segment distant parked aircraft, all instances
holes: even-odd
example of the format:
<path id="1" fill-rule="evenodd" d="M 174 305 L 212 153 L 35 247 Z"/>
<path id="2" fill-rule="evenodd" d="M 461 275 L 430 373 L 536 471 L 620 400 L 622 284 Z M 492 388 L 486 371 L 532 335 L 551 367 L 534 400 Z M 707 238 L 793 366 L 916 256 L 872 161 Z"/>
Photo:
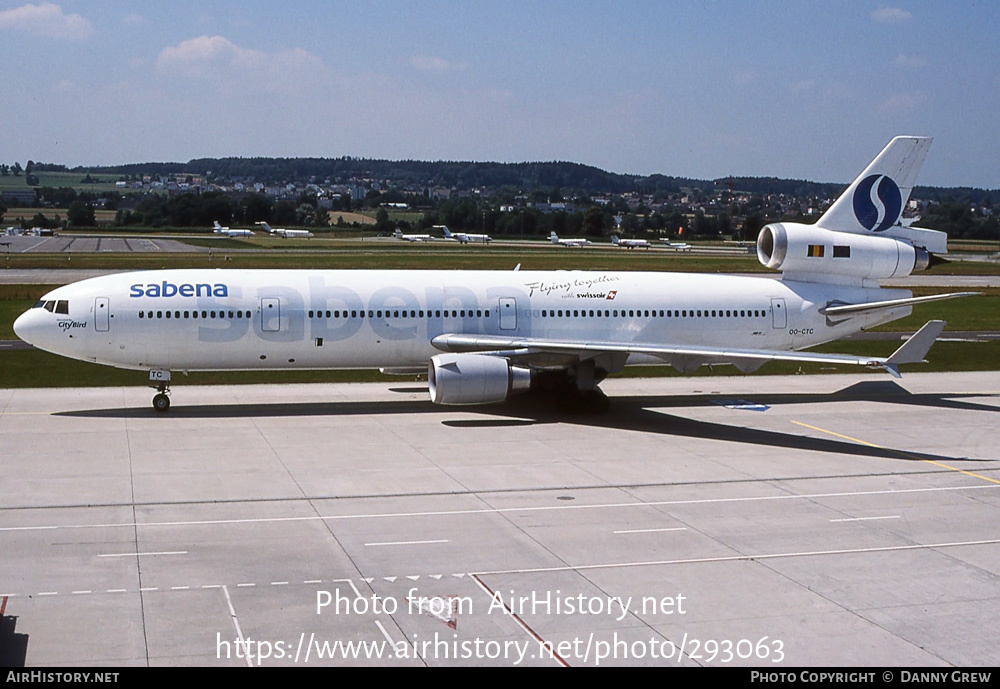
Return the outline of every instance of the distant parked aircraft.
<path id="1" fill-rule="evenodd" d="M 486 234 L 471 234 L 462 232 L 458 233 L 451 232 L 448 227 L 435 225 L 433 229 L 439 229 L 443 231 L 444 239 L 456 240 L 463 244 L 474 242 L 488 243 L 492 241 L 491 237 Z"/>
<path id="2" fill-rule="evenodd" d="M 613 245 L 623 248 L 631 249 L 634 248 L 643 248 L 647 249 L 651 246 L 650 242 L 646 240 L 628 239 L 620 239 L 617 235 L 612 235 L 611 240 Z"/>
<path id="3" fill-rule="evenodd" d="M 554 231 L 551 231 L 549 238 L 551 243 L 571 247 L 578 247 L 592 244 L 589 240 L 582 238 L 560 239 Z"/>
<path id="4" fill-rule="evenodd" d="M 310 231 L 304 230 L 298 230 L 278 229 L 272 228 L 265 222 L 261 221 L 254 224 L 258 224 L 270 234 L 286 238 L 306 238 L 315 236 Z"/>
<path id="5" fill-rule="evenodd" d="M 432 241 L 436 238 L 428 234 L 404 234 L 398 227 L 394 232 L 394 237 L 397 239 L 404 240 L 410 242 L 419 242 Z"/>
<path id="6" fill-rule="evenodd" d="M 224 227 L 219 224 L 217 220 L 213 222 L 214 228 L 214 233 L 231 237 L 242 237 L 253 236 L 253 232 L 248 229 L 231 229 L 228 227 Z"/>
<path id="7" fill-rule="evenodd" d="M 681 242 L 673 242 L 668 238 L 661 238 L 661 242 L 665 243 L 665 248 L 670 249 L 677 251 L 691 251 L 692 247 L 688 244 Z"/>

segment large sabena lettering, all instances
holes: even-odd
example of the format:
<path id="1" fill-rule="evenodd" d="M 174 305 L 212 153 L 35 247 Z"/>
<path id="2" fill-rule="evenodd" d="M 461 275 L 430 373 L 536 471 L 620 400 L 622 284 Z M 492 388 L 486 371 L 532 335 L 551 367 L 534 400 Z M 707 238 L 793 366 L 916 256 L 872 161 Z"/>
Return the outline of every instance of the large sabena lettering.
<path id="1" fill-rule="evenodd" d="M 161 298 L 178 296 L 185 297 L 229 297 L 229 287 L 223 283 L 210 284 L 206 283 L 193 284 L 185 283 L 177 285 L 165 280 L 160 283 L 140 284 L 135 284 L 130 287 L 130 298 L 146 297 Z"/>

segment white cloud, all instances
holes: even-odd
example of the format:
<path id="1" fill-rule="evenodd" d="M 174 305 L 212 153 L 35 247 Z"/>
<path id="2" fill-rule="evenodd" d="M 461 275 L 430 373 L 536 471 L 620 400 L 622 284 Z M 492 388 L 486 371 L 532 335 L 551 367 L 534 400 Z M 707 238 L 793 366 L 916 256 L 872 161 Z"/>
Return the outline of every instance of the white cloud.
<path id="1" fill-rule="evenodd" d="M 888 7 L 873 11 L 871 15 L 873 21 L 880 23 L 901 23 L 912 19 L 912 14 L 905 10 L 895 7 Z"/>
<path id="2" fill-rule="evenodd" d="M 419 54 L 414 56 L 410 60 L 410 64 L 415 68 L 422 71 L 440 72 L 451 71 L 460 71 L 466 68 L 466 63 L 453 63 L 442 58 Z"/>
<path id="3" fill-rule="evenodd" d="M 893 65 L 906 68 L 926 66 L 927 62 L 923 57 L 912 55 L 898 54 L 893 61 Z"/>
<path id="4" fill-rule="evenodd" d="M 48 38 L 79 40 L 86 39 L 95 32 L 89 21 L 77 14 L 65 14 L 61 7 L 52 3 L 44 2 L 38 5 L 26 5 L 13 9 L 0 12 L 0 29 L 11 29 Z"/>
<path id="5" fill-rule="evenodd" d="M 422 55 L 414 55 L 410 61 L 412 66 L 423 71 L 445 71 L 449 69 L 450 65 L 448 61 L 441 58 Z"/>
<path id="6" fill-rule="evenodd" d="M 163 49 L 157 58 L 156 68 L 164 73 L 170 73 L 199 78 L 220 78 L 251 81 L 271 90 L 287 91 L 305 83 L 324 69 L 322 60 L 304 50 L 297 48 L 270 53 L 238 46 L 224 37 L 217 36 L 200 36 Z"/>
<path id="7" fill-rule="evenodd" d="M 893 113 L 913 110 L 922 106 L 928 101 L 927 95 L 919 91 L 914 92 L 898 93 L 890 95 L 881 101 L 878 106 L 878 110 L 885 113 Z"/>

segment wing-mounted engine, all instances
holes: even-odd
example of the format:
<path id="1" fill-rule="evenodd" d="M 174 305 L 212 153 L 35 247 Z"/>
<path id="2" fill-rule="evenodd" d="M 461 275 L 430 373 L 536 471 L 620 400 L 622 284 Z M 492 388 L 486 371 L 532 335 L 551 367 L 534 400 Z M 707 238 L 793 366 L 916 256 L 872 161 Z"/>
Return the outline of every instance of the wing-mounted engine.
<path id="1" fill-rule="evenodd" d="M 428 369 L 428 382 L 431 399 L 435 404 L 452 405 L 470 405 L 503 402 L 509 395 L 527 391 L 531 385 L 531 371 L 527 368 L 511 364 L 506 358 L 485 354 L 449 353 L 432 356 Z"/>
<path id="2" fill-rule="evenodd" d="M 814 282 L 843 282 L 863 284 L 876 284 L 879 279 L 904 277 L 929 267 L 932 255 L 904 240 L 886 236 L 858 234 L 828 230 L 818 226 L 795 223 L 773 223 L 762 228 L 757 241 L 758 260 L 766 267 L 782 271 L 786 279 Z"/>

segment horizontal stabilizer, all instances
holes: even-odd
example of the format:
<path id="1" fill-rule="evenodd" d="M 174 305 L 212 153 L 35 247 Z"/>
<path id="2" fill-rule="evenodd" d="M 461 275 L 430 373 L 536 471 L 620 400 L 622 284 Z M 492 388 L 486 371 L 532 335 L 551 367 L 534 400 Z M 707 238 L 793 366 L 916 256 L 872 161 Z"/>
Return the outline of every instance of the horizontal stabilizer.
<path id="1" fill-rule="evenodd" d="M 890 309 L 922 303 L 954 298 L 979 295 L 979 292 L 961 292 L 926 296 L 855 304 L 832 304 L 820 309 L 820 313 L 827 316 L 844 315 Z"/>
<path id="2" fill-rule="evenodd" d="M 922 363 L 926 354 L 944 329 L 946 322 L 941 320 L 933 320 L 928 322 L 918 331 L 895 351 L 886 361 L 886 365 L 895 365 L 911 363 Z"/>

